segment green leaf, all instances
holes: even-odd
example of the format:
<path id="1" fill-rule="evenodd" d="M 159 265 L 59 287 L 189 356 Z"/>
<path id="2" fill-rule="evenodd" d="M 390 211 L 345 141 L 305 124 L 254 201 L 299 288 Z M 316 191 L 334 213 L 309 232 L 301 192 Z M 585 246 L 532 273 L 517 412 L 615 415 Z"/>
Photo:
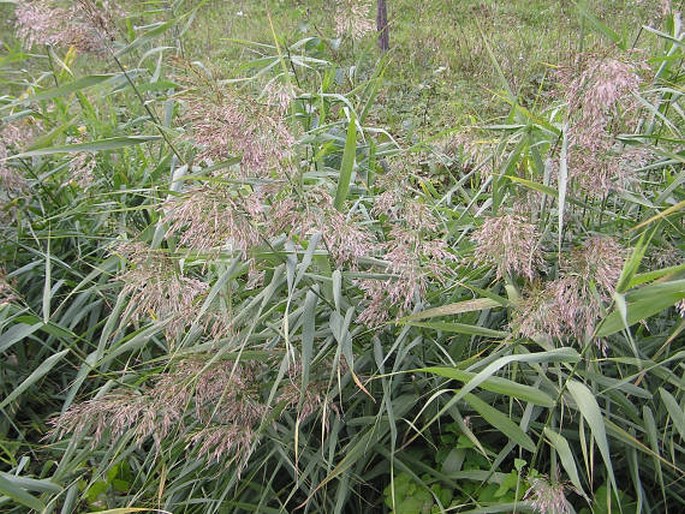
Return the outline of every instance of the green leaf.
<path id="1" fill-rule="evenodd" d="M 41 328 L 44 324 L 40 322 L 31 325 L 20 323 L 14 325 L 0 335 L 0 353 L 5 351 L 18 342 L 29 336 Z"/>
<path id="2" fill-rule="evenodd" d="M 149 135 L 141 136 L 123 136 L 103 139 L 86 143 L 79 143 L 68 145 L 37 149 L 14 155 L 9 158 L 11 159 L 27 158 L 29 157 L 67 153 L 90 152 L 113 150 L 121 148 L 145 143 L 161 139 L 161 136 Z"/>
<path id="3" fill-rule="evenodd" d="M 596 333 L 597 337 L 604 337 L 615 333 L 627 328 L 640 321 L 648 318 L 672 306 L 685 297 L 685 280 L 672 281 L 645 286 L 626 295 L 626 307 L 625 320 L 619 308 L 611 312 L 602 322 Z"/>
<path id="4" fill-rule="evenodd" d="M 4 472 L 0 472 L 0 477 L 4 478 L 9 481 L 14 483 L 19 487 L 27 491 L 48 492 L 58 493 L 62 491 L 61 487 L 55 483 L 47 479 L 36 479 L 28 477 L 14 475 Z"/>
<path id="5" fill-rule="evenodd" d="M 544 427 L 543 431 L 549 442 L 557 452 L 561 460 L 562 465 L 572 483 L 575 487 L 577 491 L 581 492 L 586 499 L 588 498 L 582 486 L 573 455 L 568 441 L 561 435 L 547 427 Z"/>
<path id="6" fill-rule="evenodd" d="M 487 380 L 503 367 L 511 363 L 517 362 L 530 364 L 548 362 L 577 362 L 580 358 L 578 352 L 571 348 L 560 348 L 543 352 L 527 354 L 518 354 L 501 357 L 491 363 L 478 373 L 457 393 L 456 397 L 460 398 Z"/>
<path id="7" fill-rule="evenodd" d="M 568 390 L 576 404 L 579 411 L 588 424 L 599 449 L 614 489 L 618 491 L 612 466 L 608 441 L 606 434 L 606 429 L 600 408 L 594 395 L 587 386 L 582 383 L 575 380 L 570 380 L 567 385 Z"/>
<path id="8" fill-rule="evenodd" d="M 640 223 L 631 229 L 633 231 L 638 230 L 654 222 L 665 218 L 681 210 L 685 209 L 685 200 L 683 200 Z"/>
<path id="9" fill-rule="evenodd" d="M 509 336 L 509 332 L 504 332 L 468 324 L 443 322 L 427 322 L 423 323 L 419 322 L 408 322 L 407 325 L 441 331 L 451 333 L 458 333 L 470 335 L 477 335 L 499 339 L 503 339 Z"/>
<path id="10" fill-rule="evenodd" d="M 496 428 L 519 446 L 532 452 L 535 451 L 535 445 L 531 438 L 516 424 L 506 415 L 474 395 L 469 393 L 464 396 L 464 400 L 483 417 L 483 419 Z"/>
<path id="11" fill-rule="evenodd" d="M 334 202 L 334 207 L 340 211 L 341 210 L 348 195 L 353 171 L 356 154 L 356 136 L 357 134 L 355 112 L 351 110 L 347 134 L 341 166 L 339 180 Z"/>
<path id="12" fill-rule="evenodd" d="M 554 400 L 546 393 L 538 389 L 503 378 L 493 376 L 480 383 L 479 388 L 489 391 L 520 399 L 538 405 L 550 408 L 555 405 Z M 436 375 L 466 383 L 470 382 L 476 375 L 475 373 L 455 368 L 441 367 L 428 367 L 415 370 L 417 372 L 431 373 Z"/>
<path id="13" fill-rule="evenodd" d="M 160 514 L 173 514 L 167 510 L 148 508 L 150 507 L 120 507 L 116 509 L 99 510 L 87 513 L 90 514 L 129 514 L 133 512 L 156 512 Z"/>
<path id="14" fill-rule="evenodd" d="M 0 493 L 8 497 L 18 503 L 39 512 L 43 511 L 45 509 L 45 505 L 38 499 L 27 492 L 12 481 L 4 477 L 8 475 L 0 476 Z"/>
<path id="15" fill-rule="evenodd" d="M 458 314 L 494 308 L 502 307 L 504 304 L 489 298 L 477 298 L 433 308 L 425 310 L 409 316 L 400 319 L 399 322 L 412 322 L 428 318 Z"/>
<path id="16" fill-rule="evenodd" d="M 55 88 L 50 89 L 24 99 L 21 101 L 34 102 L 41 101 L 59 97 L 66 96 L 72 93 L 98 85 L 119 76 L 114 74 L 95 74 L 83 77 Z"/>
<path id="17" fill-rule="evenodd" d="M 674 397 L 666 390 L 662 388 L 659 388 L 659 392 L 662 400 L 672 420 L 674 426 L 683 440 L 685 440 L 685 414 L 682 408 Z"/>
<path id="18" fill-rule="evenodd" d="M 31 374 L 0 403 L 0 409 L 4 408 L 17 398 L 27 389 L 36 383 L 56 365 L 70 350 L 66 349 L 51 356 L 40 364 Z"/>

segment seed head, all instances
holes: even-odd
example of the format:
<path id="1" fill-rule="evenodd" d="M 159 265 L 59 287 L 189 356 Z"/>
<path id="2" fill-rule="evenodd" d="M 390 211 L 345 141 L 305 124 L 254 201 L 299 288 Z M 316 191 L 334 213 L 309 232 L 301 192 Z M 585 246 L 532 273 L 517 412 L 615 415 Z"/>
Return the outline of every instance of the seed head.
<path id="1" fill-rule="evenodd" d="M 292 409 L 298 408 L 298 420 L 303 421 L 310 417 L 314 413 L 321 412 L 327 401 L 325 384 L 320 382 L 310 382 L 305 389 L 302 389 L 301 382 L 297 380 L 298 376 L 291 376 L 289 380 L 280 392 L 280 400 L 285 402 L 287 408 Z"/>
<path id="2" fill-rule="evenodd" d="M 125 244 L 118 247 L 118 253 L 124 255 L 133 267 L 117 275 L 117 280 L 123 282 L 122 295 L 130 297 L 123 317 L 130 317 L 134 323 L 151 317 L 164 321 L 167 338 L 174 341 L 195 317 L 195 304 L 200 295 L 206 292 L 208 285 L 204 282 L 183 276 L 177 270 L 174 262 L 167 256 L 158 251 L 153 251 L 140 244 Z"/>
<path id="3" fill-rule="evenodd" d="M 581 70 L 573 69 L 561 71 L 561 82 L 566 91 L 566 97 L 570 115 L 573 119 L 571 130 L 572 134 L 571 143 L 589 149 L 597 148 L 606 136 L 606 129 L 612 114 L 619 102 L 626 111 L 626 98 L 632 103 L 631 96 L 638 93 L 641 80 L 638 71 L 646 66 L 642 63 L 622 61 L 610 58 L 590 58 L 581 63 Z"/>
<path id="4" fill-rule="evenodd" d="M 389 307 L 396 306 L 401 314 L 425 297 L 431 277 L 443 282 L 450 272 L 448 263 L 454 260 L 454 256 L 448 251 L 446 242 L 441 239 L 423 240 L 418 232 L 401 227 L 394 227 L 390 233 L 390 239 L 380 247 L 385 251 L 384 259 L 388 264 L 387 270 L 392 276 L 386 280 L 368 279 L 359 281 L 358 285 L 364 292 L 369 303 L 359 316 L 358 321 L 368 326 L 379 326 L 389 318 Z"/>
<path id="5" fill-rule="evenodd" d="M 620 277 L 626 252 L 624 248 L 611 238 L 600 236 L 593 236 L 581 247 L 573 251 L 568 261 L 562 264 L 561 273 L 558 279 L 548 282 L 541 288 L 531 290 L 519 304 L 512 325 L 515 331 L 526 337 L 532 338 L 541 335 L 562 339 L 570 337 L 583 341 L 592 336 L 602 312 L 602 302 L 610 302 L 617 283 Z"/>
<path id="6" fill-rule="evenodd" d="M 25 46 L 29 48 L 36 44 L 42 44 L 53 45 L 61 43 L 63 39 L 62 29 L 64 28 L 64 23 L 69 14 L 65 10 L 54 6 L 52 2 L 47 0 L 34 0 L 32 1 L 23 1 L 18 3 L 15 10 L 16 24 L 16 30 L 18 38 L 22 40 Z"/>
<path id="7" fill-rule="evenodd" d="M 358 322 L 369 327 L 378 327 L 388 321 L 389 317 L 388 305 L 386 301 L 388 294 L 386 281 L 375 279 L 365 279 L 357 282 L 358 287 L 363 291 L 368 304 L 360 314 L 357 319 Z"/>
<path id="8" fill-rule="evenodd" d="M 566 498 L 564 484 L 552 484 L 544 478 L 535 478 L 530 481 L 530 487 L 524 496 L 524 500 L 528 500 L 532 508 L 540 514 L 570 514 L 574 512 L 571 505 Z"/>
<path id="9" fill-rule="evenodd" d="M 188 124 L 193 141 L 201 148 L 198 158 L 216 161 L 225 160 L 237 155 L 241 159 L 240 176 L 245 177 L 266 177 L 271 172 L 279 169 L 290 156 L 294 140 L 287 128 L 276 114 L 252 101 L 229 94 L 225 94 L 213 103 L 202 97 L 192 97 L 188 99 L 184 119 Z"/>
<path id="10" fill-rule="evenodd" d="M 163 204 L 164 220 L 168 227 L 167 236 L 174 235 L 178 236 L 180 245 L 199 252 L 209 252 L 228 249 L 247 255 L 250 249 L 262 243 L 262 239 L 257 226 L 258 220 L 246 208 L 247 202 L 228 186 L 201 186 L 190 190 L 179 197 L 172 198 Z"/>
<path id="11" fill-rule="evenodd" d="M 277 78 L 269 82 L 264 89 L 262 95 L 267 104 L 282 115 L 286 113 L 291 103 L 297 96 L 297 94 L 293 86 L 289 83 L 284 83 Z"/>
<path id="12" fill-rule="evenodd" d="M 626 250 L 614 238 L 606 236 L 591 236 L 580 248 L 573 251 L 569 263 L 565 266 L 568 273 L 577 273 L 585 282 L 593 282 L 597 284 L 604 299 L 610 298 L 621 275 L 626 254 Z"/>
<path id="13" fill-rule="evenodd" d="M 324 211 L 324 224 L 312 223 L 311 232 L 320 231 L 333 258 L 338 266 L 345 264 L 354 266 L 359 259 L 369 255 L 373 252 L 374 246 L 371 234 L 350 220 L 338 210 L 327 207 Z"/>
<path id="14" fill-rule="evenodd" d="M 334 18 L 337 36 L 341 37 L 346 35 L 350 37 L 354 40 L 360 40 L 367 34 L 375 29 L 375 23 L 368 17 L 372 6 L 367 0 L 337 0 L 336 13 Z"/>
<path id="15" fill-rule="evenodd" d="M 108 437 L 112 442 L 127 434 L 132 434 L 137 445 L 152 437 L 158 451 L 165 440 L 186 437 L 190 445 L 199 446 L 201 455 L 217 461 L 230 449 L 236 449 L 245 459 L 255 437 L 255 429 L 268 408 L 260 402 L 258 391 L 259 385 L 255 377 L 255 369 L 250 366 L 227 361 L 209 363 L 209 356 L 199 357 L 183 360 L 169 370 L 160 374 L 154 381 L 139 392 L 121 389 L 92 400 L 77 404 L 52 421 L 53 428 L 51 434 L 60 438 L 69 433 L 91 435 L 94 447 Z M 205 428 L 189 436 L 186 435 L 189 427 L 198 423 Z"/>
<path id="16" fill-rule="evenodd" d="M 476 244 L 474 255 L 476 263 L 493 265 L 497 267 L 497 277 L 501 278 L 508 274 L 519 274 L 531 280 L 535 277 L 537 270 L 543 267 L 543 261 L 540 249 L 540 238 L 536 227 L 521 216 L 512 214 L 507 214 L 486 219 L 483 224 L 473 235 L 473 239 Z"/>
<path id="17" fill-rule="evenodd" d="M 600 198 L 606 197 L 609 192 L 614 191 L 630 190 L 634 185 L 638 183 L 637 170 L 646 165 L 652 156 L 647 150 L 636 148 L 624 149 L 619 145 L 612 145 L 612 140 L 605 134 L 602 139 L 596 140 L 593 147 L 576 145 L 572 147 L 569 157 L 569 167 L 570 175 L 577 184 L 581 190 L 593 197 Z"/>
<path id="18" fill-rule="evenodd" d="M 355 267 L 360 258 L 371 255 L 376 249 L 374 237 L 367 229 L 356 221 L 353 216 L 344 214 L 334 207 L 332 198 L 323 188 L 314 188 L 306 193 L 305 197 L 295 199 L 287 197 L 283 197 L 275 202 L 270 209 L 268 232 L 273 235 L 284 233 L 292 239 L 299 239 L 310 236 L 316 233 L 321 233 L 326 247 L 336 264 L 340 266 L 344 264 Z"/>
<path id="19" fill-rule="evenodd" d="M 72 159 L 69 164 L 71 180 L 84 190 L 89 188 L 94 183 L 95 179 L 94 171 L 96 166 L 96 162 L 94 154 L 90 152 L 78 152 Z"/>
<path id="20" fill-rule="evenodd" d="M 0 129 L 0 184 L 5 191 L 16 194 L 25 192 L 28 188 L 28 183 L 21 173 L 6 160 L 14 153 L 14 152 L 30 143 L 34 136 L 34 126 L 27 121 L 29 120 L 6 125 Z"/>
<path id="21" fill-rule="evenodd" d="M 156 422 L 157 416 L 157 407 L 147 396 L 139 394 L 131 390 L 121 390 L 110 393 L 104 397 L 91 400 L 73 406 L 60 416 L 52 421 L 53 428 L 52 433 L 58 438 L 62 438 L 69 433 L 76 435 L 91 435 L 93 439 L 93 447 L 101 443 L 106 435 L 115 441 L 131 429 L 136 443 L 140 444 L 146 439 L 151 436 L 158 426 Z M 165 434 L 158 434 L 156 438 L 160 438 Z"/>
<path id="22" fill-rule="evenodd" d="M 198 454 L 212 462 L 220 463 L 225 456 L 229 458 L 229 462 L 236 463 L 238 474 L 242 470 L 253 450 L 257 438 L 255 430 L 249 427 L 228 423 L 230 424 L 214 425 L 201 429 L 190 437 L 189 444 L 198 449 Z"/>
<path id="23" fill-rule="evenodd" d="M 84 52 L 95 53 L 102 53 L 115 38 L 115 16 L 109 2 L 104 2 L 101 7 L 95 6 L 91 0 L 78 0 L 68 9 L 60 7 L 52 0 L 23 0 L 18 3 L 15 11 L 17 36 L 23 41 L 25 46 L 29 48 L 36 44 L 62 46 L 73 46 Z M 121 17 L 123 13 L 118 11 L 117 15 Z"/>
<path id="24" fill-rule="evenodd" d="M 582 342 L 593 333 L 595 324 L 600 312 L 600 307 L 597 300 L 586 287 L 586 283 L 577 275 L 569 275 L 547 283 L 542 289 L 532 290 L 519 302 L 512 323 L 513 330 L 527 338 L 534 338 L 542 335 L 559 339 L 573 337 Z"/>

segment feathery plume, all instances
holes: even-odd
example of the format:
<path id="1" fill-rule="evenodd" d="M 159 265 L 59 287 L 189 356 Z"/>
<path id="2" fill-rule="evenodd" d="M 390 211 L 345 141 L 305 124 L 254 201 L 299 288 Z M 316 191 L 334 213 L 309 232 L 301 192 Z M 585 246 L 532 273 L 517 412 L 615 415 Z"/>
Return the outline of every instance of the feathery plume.
<path id="1" fill-rule="evenodd" d="M 530 487 L 524 496 L 524 500 L 528 500 L 531 507 L 540 514 L 570 514 L 574 512 L 571 505 L 566 498 L 565 493 L 565 488 L 563 484 L 552 484 L 547 480 L 543 478 L 535 478 L 530 481 Z"/>
<path id="2" fill-rule="evenodd" d="M 375 30 L 375 23 L 368 17 L 372 6 L 367 0 L 337 0 L 336 11 L 334 18 L 336 32 L 339 37 L 346 35 L 350 36 L 354 40 L 360 40 L 367 34 Z"/>
<path id="3" fill-rule="evenodd" d="M 284 233 L 291 238 L 296 239 L 310 236 L 316 233 L 321 233 L 325 244 L 331 256 L 337 265 L 341 266 L 346 264 L 354 267 L 359 259 L 372 254 L 376 247 L 373 235 L 366 229 L 339 211 L 334 207 L 332 198 L 323 188 L 316 188 L 306 192 L 303 198 L 296 199 L 286 196 L 282 197 L 272 204 L 269 215 L 267 232 L 272 235 L 276 235 Z"/>
<path id="4" fill-rule="evenodd" d="M 263 91 L 262 96 L 264 100 L 269 106 L 273 108 L 282 115 L 286 113 L 292 101 L 296 98 L 297 94 L 294 87 L 289 83 L 284 83 L 277 78 L 268 82 Z"/>
<path id="5" fill-rule="evenodd" d="M 126 389 L 117 390 L 102 397 L 76 404 L 51 422 L 53 426 L 51 435 L 61 438 L 68 434 L 93 436 L 93 446 L 101 443 L 107 436 L 112 442 L 130 433 L 138 446 L 152 436 L 158 450 L 167 438 L 185 437 L 190 445 L 199 447 L 199 454 L 213 461 L 219 461 L 223 455 L 233 450 L 240 454 L 241 461 L 247 458 L 256 436 L 255 430 L 267 411 L 267 406 L 260 402 L 255 370 L 249 365 L 223 361 L 208 364 L 208 359 L 198 358 L 181 360 L 173 369 L 159 375 L 151 385 L 138 392 Z M 188 428 L 198 422 L 205 427 L 189 435 Z"/>
<path id="6" fill-rule="evenodd" d="M 486 219 L 481 227 L 474 232 L 473 239 L 476 244 L 474 256 L 476 264 L 489 264 L 497 267 L 497 277 L 501 279 L 507 274 L 519 274 L 532 281 L 539 269 L 543 267 L 543 261 L 540 248 L 540 237 L 536 227 L 521 216 L 513 214 L 507 214 Z"/>
<path id="7" fill-rule="evenodd" d="M 17 37 L 22 40 L 25 46 L 29 48 L 36 44 L 56 45 L 62 42 L 64 36 L 62 32 L 68 14 L 66 10 L 54 6 L 52 1 L 45 0 L 34 0 L 30 1 L 22 1 L 17 4 L 15 11 Z"/>
<path id="8" fill-rule="evenodd" d="M 59 46 L 73 46 L 83 52 L 96 53 L 103 53 L 107 47 L 115 38 L 115 13 L 108 1 L 97 7 L 91 0 L 79 0 L 67 9 L 61 7 L 51 0 L 23 0 L 18 3 L 15 11 L 17 36 L 22 40 L 25 46 L 29 48 L 36 44 Z M 117 15 L 122 16 L 122 12 L 118 10 Z"/>
<path id="9" fill-rule="evenodd" d="M 52 421 L 53 427 L 52 435 L 60 439 L 70 433 L 76 435 L 91 435 L 93 439 L 92 443 L 93 447 L 101 443 L 106 435 L 115 440 L 132 430 L 136 444 L 140 444 L 155 432 L 158 427 L 157 420 L 157 407 L 147 396 L 139 394 L 131 390 L 118 390 L 103 397 L 87 401 L 73 406 L 60 416 Z M 161 440 L 165 434 L 158 433 L 156 439 Z"/>
<path id="10" fill-rule="evenodd" d="M 258 220 L 247 209 L 247 202 L 240 198 L 229 186 L 201 186 L 192 189 L 178 197 L 171 198 L 163 204 L 164 222 L 168 225 L 167 236 L 174 235 L 179 236 L 179 245 L 201 252 L 215 251 L 229 248 L 246 256 L 249 250 L 262 242 L 262 237 L 257 226 Z"/>
<path id="11" fill-rule="evenodd" d="M 309 382 L 306 388 L 302 389 L 299 375 L 290 375 L 290 379 L 280 392 L 280 400 L 285 402 L 286 408 L 293 409 L 298 409 L 297 416 L 300 421 L 304 421 L 316 412 L 321 412 L 323 408 L 328 402 L 326 395 L 326 391 L 325 384 L 320 382 Z"/>
<path id="12" fill-rule="evenodd" d="M 174 262 L 168 257 L 141 244 L 121 244 L 116 251 L 123 255 L 133 267 L 117 275 L 116 280 L 123 282 L 122 295 L 129 297 L 128 305 L 123 315 L 124 318 L 130 316 L 134 323 L 151 317 L 165 321 L 165 334 L 171 340 L 176 339 L 183 331 L 186 325 L 194 319 L 196 300 L 207 290 L 208 285 L 201 281 L 182 276 L 177 270 Z"/>
<path id="13" fill-rule="evenodd" d="M 581 247 L 573 251 L 568 261 L 562 264 L 560 278 L 546 283 L 542 289 L 533 289 L 519 302 L 512 324 L 513 329 L 521 335 L 532 338 L 541 335 L 546 335 L 560 339 L 572 337 L 582 342 L 593 335 L 597 321 L 601 318 L 602 302 L 609 303 L 617 282 L 620 277 L 626 252 L 624 248 L 612 238 L 600 236 L 593 236 Z M 597 288 L 592 288 L 590 284 L 595 284 Z"/>
<path id="14" fill-rule="evenodd" d="M 370 304 L 359 314 L 358 321 L 368 326 L 378 326 L 389 319 L 389 306 L 396 306 L 402 314 L 425 296 L 431 276 L 444 283 L 444 278 L 450 273 L 447 263 L 454 260 L 454 256 L 449 252 L 446 242 L 440 239 L 422 239 L 418 231 L 401 227 L 394 227 L 390 233 L 391 239 L 380 247 L 385 250 L 384 260 L 388 262 L 388 270 L 393 276 L 387 280 L 367 279 L 358 281 L 358 285 L 365 295 Z"/>
<path id="15" fill-rule="evenodd" d="M 582 341 L 591 336 L 594 330 L 596 320 L 600 314 L 600 306 L 598 301 L 588 288 L 587 283 L 577 275 L 569 275 L 546 283 L 542 290 L 534 290 L 530 292 L 518 303 L 512 324 L 514 331 L 526 337 L 533 338 L 541 335 L 561 339 L 572 337 Z"/>
<path id="16" fill-rule="evenodd" d="M 581 71 L 569 70 L 563 71 L 561 81 L 566 87 L 566 96 L 571 122 L 569 132 L 569 174 L 578 184 L 581 189 L 593 196 L 603 197 L 613 190 L 627 188 L 633 180 L 634 169 L 638 168 L 633 163 L 638 154 L 626 155 L 623 149 L 616 149 L 614 139 L 607 130 L 619 103 L 623 112 L 630 111 L 636 104 L 634 97 L 638 92 L 642 80 L 638 72 L 646 66 L 639 62 L 629 62 L 608 58 L 590 58 L 583 63 Z"/>
<path id="17" fill-rule="evenodd" d="M 77 152 L 70 162 L 69 165 L 71 180 L 84 190 L 89 188 L 94 183 L 95 179 L 94 172 L 96 165 L 95 155 L 91 152 Z"/>
<path id="18" fill-rule="evenodd" d="M 20 193 L 25 192 L 28 188 L 28 183 L 21 173 L 6 160 L 19 148 L 26 146 L 33 139 L 35 126 L 30 123 L 28 119 L 3 126 L 0 130 L 0 184 L 5 192 Z"/>
<path id="19" fill-rule="evenodd" d="M 597 284 L 606 299 L 610 298 L 620 277 L 627 251 L 612 237 L 595 235 L 589 238 L 580 248 L 573 251 L 571 255 L 570 262 L 566 265 L 567 271 L 577 273 L 586 281 L 591 281 Z"/>
<path id="20" fill-rule="evenodd" d="M 216 161 L 225 160 L 237 155 L 241 160 L 240 175 L 244 177 L 266 177 L 274 170 L 279 168 L 290 157 L 294 139 L 280 118 L 266 108 L 246 99 L 240 98 L 234 95 L 224 94 L 217 102 L 213 103 L 202 97 L 192 97 L 187 100 L 185 113 L 183 119 L 189 125 L 192 139 L 200 148 L 198 158 Z"/>
<path id="21" fill-rule="evenodd" d="M 256 439 L 256 432 L 250 427 L 230 423 L 228 424 L 214 425 L 200 429 L 188 439 L 190 445 L 197 448 L 199 456 L 206 458 L 211 462 L 220 463 L 225 456 L 230 456 L 229 462 L 237 463 L 238 474 L 246 464 L 253 449 Z"/>
<path id="22" fill-rule="evenodd" d="M 606 136 L 606 128 L 617 104 L 629 97 L 638 93 L 642 81 L 638 72 L 645 64 L 626 62 L 609 58 L 590 58 L 583 63 L 581 71 L 569 70 L 562 72 L 561 81 L 565 87 L 570 116 L 574 119 L 572 126 L 572 143 L 586 148 L 596 148 Z"/>

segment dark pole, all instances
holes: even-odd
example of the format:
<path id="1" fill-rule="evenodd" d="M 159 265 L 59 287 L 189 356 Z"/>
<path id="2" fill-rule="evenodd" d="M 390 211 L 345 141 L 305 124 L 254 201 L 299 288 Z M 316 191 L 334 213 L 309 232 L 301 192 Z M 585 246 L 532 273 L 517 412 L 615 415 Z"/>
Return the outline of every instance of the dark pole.
<path id="1" fill-rule="evenodd" d="M 385 52 L 389 50 L 389 31 L 387 19 L 387 9 L 386 0 L 377 0 L 377 17 L 376 19 L 378 35 L 378 43 L 382 52 Z"/>

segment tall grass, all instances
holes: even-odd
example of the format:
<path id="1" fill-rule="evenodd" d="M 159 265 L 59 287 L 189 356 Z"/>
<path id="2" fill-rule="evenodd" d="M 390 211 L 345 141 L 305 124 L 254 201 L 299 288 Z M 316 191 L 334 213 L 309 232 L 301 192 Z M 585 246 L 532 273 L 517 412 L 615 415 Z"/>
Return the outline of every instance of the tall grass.
<path id="1" fill-rule="evenodd" d="M 0 290 L 0 442 L 0 506 L 8 512 L 67 512 L 157 510 L 171 512 L 678 512 L 683 500 L 682 439 L 685 433 L 682 377 L 685 288 L 683 257 L 683 34 L 678 14 L 669 12 L 633 39 L 611 29 L 582 4 L 573 9 L 579 25 L 611 42 L 600 52 L 577 51 L 544 80 L 551 85 L 529 95 L 511 81 L 506 59 L 484 25 L 479 41 L 498 85 L 503 118 L 445 131 L 425 142 L 407 142 L 385 127 L 388 68 L 349 33 L 328 39 L 321 30 L 284 38 L 270 22 L 269 39 L 247 43 L 230 75 L 188 53 L 195 21 L 211 6 L 204 2 L 137 3 L 126 13 L 84 0 L 68 11 L 42 1 L 17 4 L 17 33 L 25 42 L 4 44 L 0 163 L 2 232 Z"/>

